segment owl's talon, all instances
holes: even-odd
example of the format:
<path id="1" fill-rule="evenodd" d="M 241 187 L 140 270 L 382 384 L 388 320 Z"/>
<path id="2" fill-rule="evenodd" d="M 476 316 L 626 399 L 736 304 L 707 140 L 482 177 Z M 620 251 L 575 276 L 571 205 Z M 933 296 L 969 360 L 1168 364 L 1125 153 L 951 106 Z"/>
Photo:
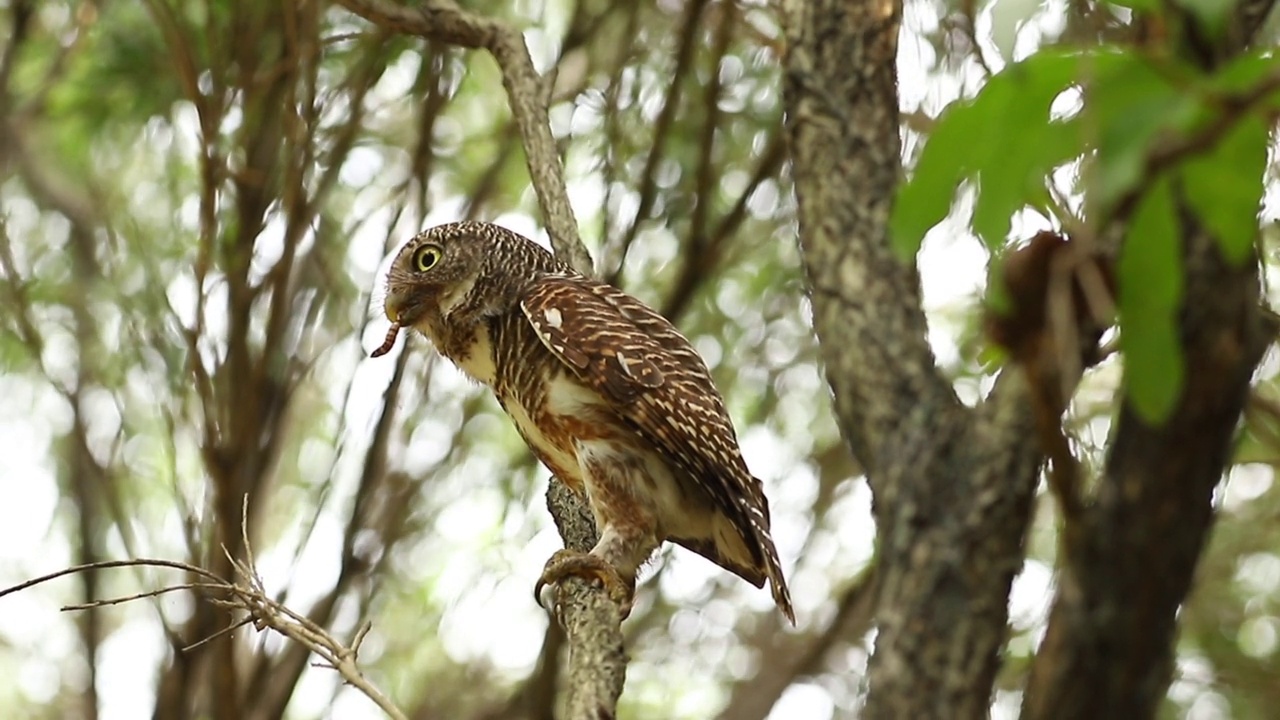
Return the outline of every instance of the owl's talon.
<path id="1" fill-rule="evenodd" d="M 621 619 L 625 619 L 630 613 L 634 592 L 634 585 L 623 578 L 613 566 L 598 556 L 574 550 L 563 549 L 556 552 L 548 561 L 540 578 L 535 586 L 534 593 L 539 604 L 550 611 L 554 612 L 555 606 L 554 600 L 551 604 L 544 603 L 543 590 L 556 585 L 567 576 L 574 576 L 587 580 L 597 580 L 611 598 L 621 609 Z"/>
<path id="2" fill-rule="evenodd" d="M 534 589 L 534 597 L 537 604 L 553 616 L 556 615 L 558 601 L 555 584 L 549 584 L 545 582 L 540 578 L 537 582 Z"/>

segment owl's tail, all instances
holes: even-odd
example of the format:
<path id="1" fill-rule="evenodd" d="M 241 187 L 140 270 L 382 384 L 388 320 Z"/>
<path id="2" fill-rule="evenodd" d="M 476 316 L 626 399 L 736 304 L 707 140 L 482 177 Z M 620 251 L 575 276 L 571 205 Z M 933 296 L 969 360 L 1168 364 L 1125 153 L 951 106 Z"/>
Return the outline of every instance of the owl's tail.
<path id="1" fill-rule="evenodd" d="M 744 509 L 749 520 L 763 564 L 764 574 L 769 580 L 773 597 L 778 608 L 794 626 L 795 617 L 790 595 L 777 551 L 770 532 L 771 523 L 767 498 L 763 495 L 762 484 L 759 479 L 752 478 L 757 492 L 754 502 L 743 499 Z"/>
<path id="2" fill-rule="evenodd" d="M 770 583 L 773 598 L 778 608 L 787 618 L 795 626 L 795 617 L 789 591 L 772 538 L 766 533 L 761 533 L 761 537 L 758 538 L 764 559 L 765 571 Z"/>

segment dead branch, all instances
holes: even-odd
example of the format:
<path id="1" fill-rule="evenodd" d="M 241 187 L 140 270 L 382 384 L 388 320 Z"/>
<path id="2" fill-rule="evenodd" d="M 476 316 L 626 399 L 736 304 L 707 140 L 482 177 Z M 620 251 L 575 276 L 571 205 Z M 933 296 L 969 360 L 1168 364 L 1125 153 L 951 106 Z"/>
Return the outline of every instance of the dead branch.
<path id="1" fill-rule="evenodd" d="M 364 676 L 356 662 L 360 645 L 371 627 L 367 621 L 359 627 L 350 644 L 341 643 L 322 627 L 267 595 L 251 559 L 247 561 L 230 560 L 239 579 L 228 580 L 200 567 L 183 562 L 160 559 L 139 559 L 102 561 L 73 566 L 0 590 L 0 598 L 64 576 L 118 567 L 151 567 L 175 569 L 203 579 L 197 582 L 181 583 L 131 595 L 64 606 L 62 611 L 82 611 L 149 598 L 172 592 L 187 590 L 197 592 L 213 605 L 246 614 L 223 629 L 184 648 L 190 650 L 251 622 L 258 631 L 268 628 L 308 648 L 322 659 L 320 666 L 336 670 L 346 682 L 367 696 L 394 720 L 407 720 L 407 716 Z"/>

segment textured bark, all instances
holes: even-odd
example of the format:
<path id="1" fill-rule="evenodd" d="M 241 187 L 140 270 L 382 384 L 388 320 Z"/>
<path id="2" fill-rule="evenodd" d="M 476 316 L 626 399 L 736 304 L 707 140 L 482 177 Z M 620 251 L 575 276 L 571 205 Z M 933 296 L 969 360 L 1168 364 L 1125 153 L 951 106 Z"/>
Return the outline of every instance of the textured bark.
<path id="1" fill-rule="evenodd" d="M 1077 531 L 1067 538 L 1061 588 L 1028 690 L 1026 706 L 1028 717 L 1151 717 L 1169 681 L 1176 610 L 1185 597 L 1212 519 L 1212 493 L 1228 458 L 1231 437 L 1247 394 L 1249 377 L 1268 341 L 1254 307 L 1257 287 L 1252 265 L 1244 272 L 1227 272 L 1220 265 L 1210 271 L 1235 277 L 1237 289 L 1202 298 L 1208 302 L 1201 322 L 1183 324 L 1189 376 L 1183 401 L 1172 422 L 1161 428 L 1148 427 L 1127 408 L 1121 414 L 1097 504 L 1082 515 Z"/>
<path id="2" fill-rule="evenodd" d="M 1120 410 L 1097 495 L 1065 535 L 1058 593 L 1051 612 L 1048 630 L 1036 657 L 1024 699 L 1023 716 L 1030 718 L 1153 718 L 1165 694 L 1173 668 L 1177 612 L 1189 590 L 1213 520 L 1212 493 L 1230 459 L 1230 444 L 1247 398 L 1252 374 L 1276 334 L 1275 320 L 1259 308 L 1261 291 L 1256 257 L 1234 267 L 1219 254 L 1217 240 L 1200 227 L 1183 199 L 1178 197 L 1185 272 L 1184 300 L 1180 318 L 1181 344 L 1187 375 L 1177 408 L 1163 427 L 1148 426 L 1126 405 Z M 1179 47 L 1185 60 L 1210 68 L 1232 58 L 1249 44 L 1274 0 L 1256 0 L 1238 5 L 1228 31 L 1211 47 L 1188 15 Z"/>
<path id="3" fill-rule="evenodd" d="M 937 368 L 928 344 L 915 267 L 896 258 L 888 244 L 887 223 L 900 172 L 896 55 L 901 5 L 886 0 L 824 1 L 785 3 L 788 45 L 785 103 L 799 210 L 802 252 L 812 294 L 815 326 L 842 431 L 866 469 L 873 492 L 880 549 L 879 631 L 871 666 L 866 717 L 985 717 L 1006 626 L 1008 590 L 1019 567 L 1038 466 L 1025 384 L 1020 373 L 1009 373 L 980 410 L 965 409 Z"/>
<path id="4" fill-rule="evenodd" d="M 561 581 L 558 596 L 557 618 L 564 628 L 568 643 L 568 665 L 565 674 L 568 685 L 562 717 L 571 720 L 579 719 L 602 720 L 615 717 L 617 703 L 624 685 L 627 662 L 619 620 L 619 609 L 605 593 L 591 583 L 574 576 Z M 559 480 L 553 479 L 548 490 L 547 503 L 567 548 L 584 551 L 590 550 L 599 539 L 592 516 L 579 497 Z"/>
<path id="5" fill-rule="evenodd" d="M 1177 609 L 1187 594 L 1213 518 L 1212 494 L 1229 459 L 1231 440 L 1246 399 L 1251 375 L 1277 330 L 1258 309 L 1259 283 L 1255 260 L 1233 268 L 1221 258 L 1214 239 L 1195 229 L 1189 214 L 1184 213 L 1187 283 L 1181 329 L 1187 376 L 1180 403 L 1168 424 L 1158 428 L 1147 425 L 1126 406 L 1121 411 L 1095 503 L 1084 510 L 1064 540 L 1059 592 L 1052 611 L 1048 631 L 1035 661 L 1024 704 L 1024 716 L 1031 718 L 1136 718 L 1153 717 L 1171 677 Z"/>
<path id="6" fill-rule="evenodd" d="M 900 5 L 890 0 L 785 2 L 788 46 L 785 104 L 798 201 L 802 251 L 812 293 L 815 324 L 842 431 L 869 475 L 881 548 L 876 648 L 870 668 L 866 717 L 985 717 L 1003 639 L 1009 583 L 1022 562 L 1022 544 L 1039 464 L 1027 377 L 1016 367 L 1004 373 L 991 396 L 975 411 L 962 408 L 935 367 L 927 343 L 914 266 L 893 258 L 885 229 L 900 170 L 895 65 Z M 1062 586 L 1023 708 L 1029 717 L 1151 717 L 1168 683 L 1177 608 L 1186 593 L 1212 517 L 1211 495 L 1228 459 L 1229 445 L 1255 365 L 1275 332 L 1258 309 L 1257 265 L 1225 266 L 1215 246 L 1184 214 L 1187 284 L 1182 330 L 1190 377 L 1174 420 L 1161 429 L 1144 425 L 1126 408 L 1121 411 L 1098 498 L 1066 530 Z M 1254 2 L 1240 10 L 1251 18 L 1265 15 Z M 1200 52 L 1194 58 L 1212 63 L 1226 53 Z"/>

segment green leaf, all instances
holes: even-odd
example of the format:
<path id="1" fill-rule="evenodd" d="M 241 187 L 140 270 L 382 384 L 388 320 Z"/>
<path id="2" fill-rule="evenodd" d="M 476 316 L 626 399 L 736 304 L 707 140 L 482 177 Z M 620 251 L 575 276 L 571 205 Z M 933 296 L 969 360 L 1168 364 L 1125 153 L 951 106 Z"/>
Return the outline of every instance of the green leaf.
<path id="1" fill-rule="evenodd" d="M 1018 133 L 1018 148 L 1006 155 L 997 167 L 984 169 L 972 221 L 974 231 L 992 250 L 1001 247 L 1009 231 L 1011 216 L 1026 205 L 1042 205 L 1046 178 L 1050 171 L 1080 154 L 1085 144 L 1079 117 L 1068 120 L 1058 122 L 1026 123 L 1022 128 L 1009 128 L 1009 133 Z"/>
<path id="2" fill-rule="evenodd" d="M 1004 272 L 1005 254 L 993 255 L 989 263 L 985 299 L 987 307 L 990 311 L 1000 315 L 1011 315 L 1014 310 L 1014 304 L 1007 285 Z"/>
<path id="3" fill-rule="evenodd" d="M 1250 115 L 1239 120 L 1212 149 L 1185 162 L 1180 169 L 1188 201 L 1208 229 L 1216 236 L 1225 257 L 1233 263 L 1241 263 L 1247 258 L 1259 232 L 1258 214 L 1264 189 L 1263 176 L 1267 160 L 1268 128 L 1258 116 Z"/>
<path id="4" fill-rule="evenodd" d="M 1220 36 L 1225 27 L 1229 12 L 1236 8 L 1236 0 L 1176 0 L 1177 4 L 1191 12 L 1215 37 Z"/>
<path id="5" fill-rule="evenodd" d="M 1086 103 L 1087 122 L 1096 128 L 1097 152 L 1090 180 L 1092 195 L 1090 203 L 1107 209 L 1143 179 L 1150 146 L 1161 131 L 1186 129 L 1195 119 L 1198 104 L 1195 97 L 1172 84 L 1168 73 L 1162 72 L 1147 59 L 1133 54 L 1113 54 L 1109 63 L 1098 66 L 1091 83 Z"/>
<path id="6" fill-rule="evenodd" d="M 923 149 L 911 177 L 900 187 L 890 224 L 890 229 L 893 247 L 900 257 L 909 258 L 917 252 L 926 232 L 947 216 L 956 189 L 971 171 L 970 163 L 973 139 L 981 130 L 981 117 L 973 111 L 972 105 L 953 105 L 941 118 Z"/>
<path id="7" fill-rule="evenodd" d="M 1267 82 L 1269 77 L 1277 70 L 1277 63 L 1272 48 L 1268 47 L 1237 57 L 1206 79 L 1208 88 L 1214 92 L 1238 94 L 1251 92 L 1260 83 Z M 1280 99 L 1280 91 L 1275 91 L 1269 96 L 1272 100 L 1269 107 L 1275 107 L 1275 101 Z"/>
<path id="8" fill-rule="evenodd" d="M 1169 179 L 1162 177 L 1151 186 L 1141 199 L 1132 218 L 1117 264 L 1119 287 L 1119 318 L 1125 361 L 1124 381 L 1128 399 L 1138 416 L 1152 425 L 1161 425 L 1173 411 L 1182 388 L 1185 370 L 1178 338 L 1178 312 L 1182 294 L 1183 280 L 1180 233 L 1174 210 Z"/>
<path id="9" fill-rule="evenodd" d="M 923 149 L 911 178 L 901 186 L 890 225 L 894 248 L 903 258 L 915 254 L 926 232 L 946 216 L 957 188 L 967 179 L 981 178 L 973 222 L 975 231 L 992 247 L 1002 246 L 1013 213 L 1042 196 L 1044 179 L 1052 168 L 1078 155 L 1084 148 L 1077 122 L 1050 121 L 1049 108 L 1055 98 L 1072 84 L 1083 56 L 1076 52 L 1056 50 L 1040 52 L 993 77 L 972 101 L 954 103 L 942 116 Z"/>

